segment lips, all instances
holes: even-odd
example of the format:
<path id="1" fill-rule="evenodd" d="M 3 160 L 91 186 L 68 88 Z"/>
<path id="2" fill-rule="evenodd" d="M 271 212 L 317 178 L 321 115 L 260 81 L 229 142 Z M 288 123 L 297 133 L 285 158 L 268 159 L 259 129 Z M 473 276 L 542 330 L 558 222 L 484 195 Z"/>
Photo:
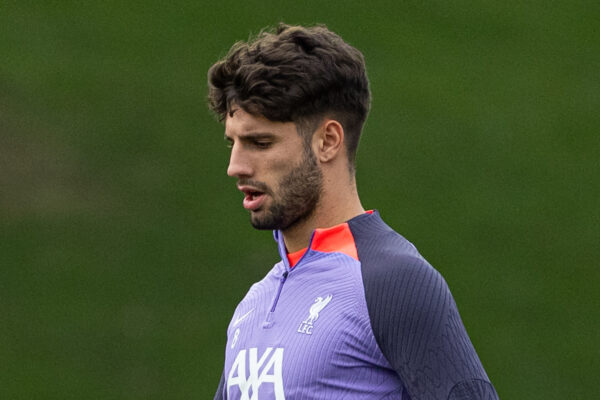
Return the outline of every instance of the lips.
<path id="1" fill-rule="evenodd" d="M 259 193 L 261 194 L 256 193 L 258 194 L 246 194 L 243 200 L 243 207 L 248 210 L 253 211 L 257 210 L 261 206 L 263 202 L 265 197 L 264 193 Z"/>
<path id="2" fill-rule="evenodd" d="M 243 201 L 243 207 L 250 211 L 255 211 L 261 207 L 266 197 L 265 193 L 253 187 L 247 186 L 238 186 L 238 189 L 245 194 Z"/>

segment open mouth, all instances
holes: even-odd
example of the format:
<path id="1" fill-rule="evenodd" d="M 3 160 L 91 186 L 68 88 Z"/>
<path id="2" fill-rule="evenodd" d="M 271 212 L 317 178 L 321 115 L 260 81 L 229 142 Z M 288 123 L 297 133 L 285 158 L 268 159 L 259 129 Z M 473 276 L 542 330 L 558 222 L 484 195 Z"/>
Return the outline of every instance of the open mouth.
<path id="1" fill-rule="evenodd" d="M 262 192 L 258 191 L 248 190 L 249 191 L 244 190 L 245 196 L 243 200 L 243 204 L 244 208 L 248 210 L 253 211 L 257 210 L 262 204 L 266 195 Z"/>
<path id="2" fill-rule="evenodd" d="M 251 200 L 264 194 L 264 193 L 257 191 L 252 191 L 248 193 L 247 194 L 246 196 Z"/>

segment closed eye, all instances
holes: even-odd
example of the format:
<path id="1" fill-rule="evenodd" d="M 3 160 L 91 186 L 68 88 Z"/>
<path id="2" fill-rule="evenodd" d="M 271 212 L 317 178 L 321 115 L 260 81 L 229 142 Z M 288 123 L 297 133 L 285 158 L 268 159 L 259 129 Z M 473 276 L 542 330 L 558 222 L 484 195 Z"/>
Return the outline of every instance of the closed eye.
<path id="1" fill-rule="evenodd" d="M 260 149 L 268 149 L 272 144 L 272 142 L 268 141 L 254 141 L 253 144 L 256 147 Z"/>
<path id="2" fill-rule="evenodd" d="M 236 141 L 241 145 L 247 149 L 265 150 L 271 148 L 275 141 L 272 134 L 266 134 L 262 133 L 260 134 L 252 134 L 239 136 L 234 140 L 232 137 L 226 136 L 225 137 L 226 146 L 230 149 L 232 149 Z"/>

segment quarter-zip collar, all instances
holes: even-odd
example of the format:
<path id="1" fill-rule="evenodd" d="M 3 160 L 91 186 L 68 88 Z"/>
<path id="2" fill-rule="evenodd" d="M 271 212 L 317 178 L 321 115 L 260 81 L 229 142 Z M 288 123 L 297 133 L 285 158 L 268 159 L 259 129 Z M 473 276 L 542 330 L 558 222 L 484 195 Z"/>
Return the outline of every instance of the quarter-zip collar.
<path id="1" fill-rule="evenodd" d="M 371 210 L 357 216 L 346 222 L 327 228 L 319 228 L 314 230 L 312 234 L 307 248 L 304 254 L 295 265 L 296 267 L 309 257 L 311 253 L 318 252 L 326 252 L 324 253 L 338 252 L 343 253 L 358 260 L 358 257 L 353 235 L 349 226 L 349 222 L 356 223 L 363 220 L 375 219 L 380 220 L 379 213 L 375 210 Z M 278 250 L 286 271 L 289 273 L 292 267 L 287 256 L 288 254 L 285 244 L 283 234 L 280 230 L 273 230 L 274 238 L 278 245 Z"/>

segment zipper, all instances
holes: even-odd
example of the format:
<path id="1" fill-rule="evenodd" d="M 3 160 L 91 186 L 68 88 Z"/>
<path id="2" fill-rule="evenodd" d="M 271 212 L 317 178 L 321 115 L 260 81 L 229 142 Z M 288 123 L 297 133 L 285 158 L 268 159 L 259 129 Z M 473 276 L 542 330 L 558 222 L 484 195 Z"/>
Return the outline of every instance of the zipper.
<path id="1" fill-rule="evenodd" d="M 270 310 L 267 315 L 265 320 L 263 323 L 263 328 L 266 329 L 271 328 L 274 324 L 273 317 L 274 319 L 274 314 L 284 283 L 285 283 L 291 268 L 287 259 L 287 251 L 282 237 L 278 236 L 277 238 L 280 255 L 281 255 L 285 271 L 279 279 L 279 286 L 275 296 Z M 294 268 L 297 268 L 298 266 L 304 259 L 310 251 L 315 233 L 315 231 L 313 231 L 310 238 L 306 252 L 301 257 L 296 264 Z M 279 230 L 279 236 L 281 233 Z"/>
<path id="2" fill-rule="evenodd" d="M 278 303 L 283 286 L 288 276 L 288 271 L 285 271 L 280 279 L 279 286 L 274 299 L 273 303 L 264 323 L 263 324 L 263 328 L 270 328 L 274 325 L 273 317 L 277 304 Z"/>

